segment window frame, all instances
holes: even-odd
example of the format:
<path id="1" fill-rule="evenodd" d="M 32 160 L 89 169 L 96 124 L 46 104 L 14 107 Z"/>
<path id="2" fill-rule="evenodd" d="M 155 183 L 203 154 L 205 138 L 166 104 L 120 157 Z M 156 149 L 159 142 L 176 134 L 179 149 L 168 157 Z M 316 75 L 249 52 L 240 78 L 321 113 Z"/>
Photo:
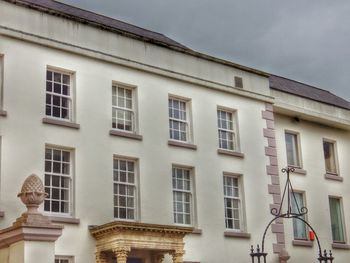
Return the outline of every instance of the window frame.
<path id="1" fill-rule="evenodd" d="M 298 168 L 302 169 L 303 165 L 302 157 L 301 144 L 300 133 L 295 131 L 287 130 L 284 131 L 285 147 L 286 151 L 287 165 L 290 167 Z M 295 155 L 297 164 L 289 164 L 288 161 L 288 153 L 286 135 L 289 134 L 295 136 L 294 138 L 295 138 L 293 146 L 293 151 L 295 151 Z"/>
<path id="2" fill-rule="evenodd" d="M 246 233 L 247 231 L 247 224 L 246 215 L 245 200 L 244 187 L 243 176 L 242 174 L 227 172 L 223 172 L 222 180 L 223 192 L 224 216 L 225 227 L 225 231 L 236 232 L 241 232 Z M 227 223 L 226 208 L 226 198 L 234 199 L 235 200 L 239 200 L 239 221 L 240 227 L 239 229 L 235 228 L 231 228 L 227 227 Z M 234 178 L 237 179 L 238 187 L 238 199 L 237 197 L 229 196 L 225 195 L 225 179 L 226 177 L 230 178 Z"/>
<path id="3" fill-rule="evenodd" d="M 112 111 L 112 117 L 111 115 L 112 124 L 111 129 L 116 131 L 128 133 L 133 134 L 138 134 L 139 132 L 138 119 L 138 107 L 137 90 L 137 86 L 120 82 L 118 81 L 112 81 L 112 94 L 111 92 L 112 101 L 111 105 Z M 132 112 L 130 113 L 132 114 L 131 123 L 132 127 L 130 131 L 125 129 L 121 129 L 117 127 L 117 123 L 116 121 L 116 126 L 114 129 L 113 124 L 113 119 L 115 118 L 117 122 L 117 114 L 116 112 L 116 117 L 113 117 L 113 112 L 115 108 L 117 113 L 118 109 L 119 110 Z M 119 107 L 113 103 L 113 89 L 116 88 L 116 100 L 115 100 L 117 103 L 117 97 L 118 89 L 119 87 L 131 91 L 131 96 L 132 108 L 130 109 L 123 107 Z"/>
<path id="4" fill-rule="evenodd" d="M 121 221 L 136 222 L 140 220 L 140 214 L 141 216 L 140 209 L 140 186 L 139 181 L 140 183 L 139 173 L 140 175 L 139 166 L 139 160 L 136 158 L 127 156 L 117 155 L 113 155 L 112 178 L 112 184 L 113 206 L 113 219 L 116 220 Z M 115 173 L 114 162 L 116 160 L 129 162 L 133 162 L 134 166 L 134 215 L 134 219 L 115 217 L 114 209 L 116 208 L 114 200 L 115 196 L 117 196 L 114 191 L 114 186 L 117 181 L 114 180 L 114 171 Z M 123 182 L 121 183 L 124 185 L 133 185 Z M 126 210 L 126 214 L 127 216 L 127 212 Z"/>
<path id="5" fill-rule="evenodd" d="M 45 112 L 44 114 L 46 118 L 50 118 L 50 119 L 74 123 L 76 120 L 76 72 L 74 71 L 58 67 L 48 65 L 46 68 L 45 75 Z M 46 114 L 46 104 L 47 106 L 46 100 L 47 94 L 59 96 L 61 98 L 67 98 L 69 103 L 68 112 L 69 119 L 49 115 Z M 64 75 L 69 75 L 69 96 L 67 95 L 60 94 L 53 92 L 53 89 L 51 92 L 47 91 L 47 81 L 48 83 L 47 74 L 48 71 Z"/>
<path id="6" fill-rule="evenodd" d="M 236 109 L 234 109 L 218 105 L 217 107 L 216 114 L 216 118 L 218 134 L 218 149 L 219 149 L 232 152 L 241 152 L 240 148 L 240 144 L 238 128 L 238 114 Z M 219 125 L 219 119 L 218 112 L 220 111 L 224 111 L 222 112 L 230 113 L 232 117 L 232 130 L 220 128 Z M 220 130 L 233 133 L 233 149 L 226 148 L 220 147 Z"/>
<path id="7" fill-rule="evenodd" d="M 171 168 L 171 179 L 172 201 L 172 216 L 174 225 L 185 226 L 189 227 L 187 226 L 195 227 L 197 223 L 196 205 L 195 190 L 195 168 L 191 166 L 182 165 L 178 164 L 173 164 Z M 174 194 L 175 192 L 186 193 L 190 194 L 190 224 L 176 222 L 175 200 L 175 196 Z M 175 189 L 173 184 L 174 176 L 174 169 L 178 169 L 185 170 L 189 171 L 190 185 L 190 191 L 182 189 Z M 182 219 L 184 219 L 184 212 L 182 212 Z M 184 202 L 181 203 L 184 204 Z"/>
<path id="8" fill-rule="evenodd" d="M 168 132 L 169 140 L 172 141 L 186 143 L 190 144 L 193 143 L 193 138 L 192 109 L 192 100 L 189 98 L 178 96 L 179 95 L 168 94 L 168 102 L 167 106 L 168 118 Z M 172 117 L 170 117 L 170 111 L 169 113 L 170 107 L 170 100 L 174 100 L 185 103 L 185 107 L 186 119 L 185 121 L 183 120 Z M 172 121 L 178 122 L 180 123 L 184 123 L 186 127 L 186 140 L 177 139 L 171 138 L 171 131 L 170 122 Z"/>
<path id="9" fill-rule="evenodd" d="M 56 263 L 56 260 L 58 260 L 58 263 L 61 263 L 62 260 L 68 260 L 68 263 L 74 263 L 74 256 L 59 255 L 55 255 L 55 263 Z"/>
<path id="10" fill-rule="evenodd" d="M 322 142 L 322 146 L 324 162 L 326 174 L 334 175 L 339 176 L 339 171 L 338 155 L 337 144 L 335 140 L 334 140 L 323 138 Z M 327 169 L 326 159 L 325 157 L 324 144 L 325 142 L 330 144 L 333 145 L 334 157 L 333 156 L 334 162 L 334 164 L 335 172 L 329 171 Z"/>
<path id="11" fill-rule="evenodd" d="M 75 211 L 75 150 L 72 148 L 68 147 L 49 144 L 45 144 L 44 161 L 44 187 L 52 189 L 52 185 L 46 186 L 46 182 L 45 177 L 47 173 L 51 176 L 49 177 L 56 176 L 69 178 L 69 194 L 68 207 L 69 211 L 68 213 L 60 212 L 54 212 L 45 210 L 45 207 L 42 208 L 44 213 L 49 215 L 51 216 L 66 217 L 70 217 L 68 218 L 74 217 Z M 63 174 L 53 173 L 46 172 L 45 165 L 46 167 L 46 151 L 47 149 L 63 151 L 69 152 L 70 157 L 69 164 L 69 176 L 67 176 Z M 48 199 L 50 203 L 52 199 L 45 198 L 45 202 Z M 51 207 L 51 202 L 50 204 L 50 209 Z M 51 183 L 52 179 L 50 179 Z M 53 156 L 52 159 L 50 160 L 53 160 Z M 58 189 L 61 189 L 61 185 L 60 188 Z M 61 198 L 60 201 L 61 203 Z"/>
<path id="12" fill-rule="evenodd" d="M 4 90 L 5 66 L 5 55 L 1 53 L 0 54 L 0 111 L 4 110 Z"/>
<path id="13" fill-rule="evenodd" d="M 309 228 L 303 221 L 293 218 L 293 225 L 292 230 L 293 228 L 293 239 L 295 240 L 299 240 L 308 241 L 309 239 L 309 234 L 308 236 Z M 306 238 L 300 238 L 295 236 L 294 231 L 294 222 L 302 222 L 305 226 L 305 234 Z M 290 196 L 293 194 L 291 193 L 297 194 L 301 194 L 303 203 L 303 205 L 299 207 L 299 211 L 302 207 L 307 207 L 306 202 L 306 195 L 305 191 L 303 191 L 292 189 L 295 191 L 289 193 Z M 302 218 L 306 221 L 308 222 L 308 219 L 307 214 L 304 214 Z M 290 197 L 291 199 L 291 206 L 294 201 L 292 198 L 293 197 Z"/>
<path id="14" fill-rule="evenodd" d="M 330 223 L 331 231 L 332 243 L 346 244 L 347 242 L 347 234 L 346 229 L 344 212 L 343 199 L 342 197 L 338 196 L 328 195 L 329 208 Z M 331 208 L 330 199 L 334 199 L 338 200 L 340 208 L 340 214 L 341 212 L 340 219 L 340 220 L 342 224 L 342 233 L 344 240 L 334 240 L 333 237 L 332 223 Z"/>

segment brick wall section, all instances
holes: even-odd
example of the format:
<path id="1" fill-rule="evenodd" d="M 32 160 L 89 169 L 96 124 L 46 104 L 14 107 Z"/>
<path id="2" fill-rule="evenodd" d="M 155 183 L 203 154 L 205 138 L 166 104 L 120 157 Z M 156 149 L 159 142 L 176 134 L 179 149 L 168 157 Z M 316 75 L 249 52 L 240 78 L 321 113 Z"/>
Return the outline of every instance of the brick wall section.
<path id="1" fill-rule="evenodd" d="M 266 104 L 265 109 L 262 113 L 262 117 L 266 122 L 266 128 L 263 129 L 263 135 L 266 139 L 267 145 L 265 148 L 265 154 L 268 158 L 268 162 L 266 166 L 266 173 L 270 178 L 270 183 L 267 189 L 268 193 L 272 196 L 272 202 L 270 205 L 270 209 L 274 208 L 278 209 L 281 202 L 281 190 L 279 174 L 279 170 L 277 162 L 276 137 L 275 139 L 274 119 L 273 108 L 272 104 Z M 283 221 L 282 219 L 277 219 L 271 226 L 271 230 L 273 234 L 275 234 L 276 239 L 276 243 L 273 243 L 273 253 L 279 253 L 285 246 L 285 237 Z"/>

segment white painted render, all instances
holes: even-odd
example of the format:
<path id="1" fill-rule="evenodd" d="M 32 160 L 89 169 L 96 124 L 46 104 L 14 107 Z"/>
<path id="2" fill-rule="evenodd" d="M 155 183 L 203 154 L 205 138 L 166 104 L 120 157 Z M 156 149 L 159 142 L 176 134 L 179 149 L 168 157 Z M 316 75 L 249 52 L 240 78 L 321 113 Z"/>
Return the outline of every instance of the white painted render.
<path id="1" fill-rule="evenodd" d="M 314 227 L 318 234 L 320 239 L 322 248 L 327 250 L 332 249 L 335 256 L 337 262 L 347 262 L 350 256 L 349 250 L 333 249 L 332 248 L 332 238 L 328 196 L 342 197 L 345 228 L 347 239 L 347 243 L 349 242 L 350 224 L 349 226 L 350 216 L 349 204 L 350 196 L 349 190 L 350 184 L 349 177 L 350 164 L 348 159 L 350 144 L 348 131 L 335 128 L 304 120 L 296 121 L 293 117 L 280 115 L 275 115 L 276 138 L 280 168 L 286 163 L 286 149 L 284 137 L 285 131 L 292 131 L 299 134 L 301 150 L 302 168 L 306 171 L 306 175 L 295 173 L 291 175 L 291 180 L 295 190 L 305 192 L 306 201 L 306 205 L 309 211 L 307 217 L 308 221 Z M 296 246 L 292 246 L 293 235 L 292 220 L 287 224 L 285 224 L 287 250 L 292 256 L 292 262 L 312 262 L 317 254 L 317 245 L 315 240 L 313 248 Z M 323 139 L 328 139 L 336 142 L 339 172 L 339 176 L 343 177 L 343 181 L 341 182 L 324 178 L 326 174 L 323 149 Z M 280 172 L 281 180 L 285 181 L 286 177 Z"/>
<path id="2" fill-rule="evenodd" d="M 44 154 L 45 144 L 62 146 L 74 149 L 75 161 L 75 203 L 74 216 L 81 219 L 80 226 L 65 225 L 63 236 L 57 241 L 57 253 L 62 254 L 75 255 L 77 262 L 92 262 L 94 248 L 92 239 L 88 231 L 88 225 L 96 225 L 106 223 L 113 220 L 113 188 L 112 165 L 113 155 L 118 155 L 137 158 L 139 167 L 141 222 L 172 224 L 172 203 L 171 170 L 172 164 L 186 165 L 195 168 L 195 185 L 198 222 L 195 226 L 203 230 L 203 235 L 189 237 L 186 259 L 211 262 L 220 254 L 223 258 L 232 257 L 238 253 L 247 254 L 251 241 L 260 238 L 261 227 L 254 218 L 266 222 L 268 218 L 267 213 L 261 218 L 255 206 L 248 206 L 249 202 L 268 209 L 268 201 L 258 197 L 266 194 L 268 181 L 265 172 L 264 142 L 262 137 L 263 121 L 260 116 L 265 103 L 212 90 L 110 64 L 7 38 L 1 37 L 1 49 L 6 55 L 5 61 L 7 72 L 5 82 L 6 92 L 5 103 L 8 116 L 1 120 L 2 149 L 4 153 L 2 161 L 2 184 L 1 199 L 6 216 L 1 223 L 3 227 L 10 224 L 23 208 L 16 196 L 25 177 L 32 173 L 36 173 L 43 178 L 44 170 Z M 76 121 L 82 127 L 77 130 L 43 124 L 45 95 L 45 77 L 47 65 L 76 71 Z M 139 130 L 144 139 L 140 142 L 108 135 L 111 128 L 111 101 L 112 81 L 119 81 L 137 86 L 139 117 Z M 246 196 L 247 229 L 253 236 L 252 240 L 224 238 L 223 181 L 223 171 L 243 174 Z M 198 148 L 196 151 L 168 146 L 168 94 L 174 94 L 191 99 L 194 141 Z M 217 115 L 217 105 L 237 109 L 239 123 L 241 151 L 246 155 L 244 159 L 218 155 Z M 210 246 L 214 250 L 191 249 L 192 246 L 200 248 Z M 248 250 L 238 250 L 244 243 Z M 229 249 L 236 245 L 237 249 Z"/>
<path id="3" fill-rule="evenodd" d="M 1 152 L 0 209 L 5 212 L 5 217 L 0 218 L 0 228 L 9 227 L 25 208 L 16 196 L 25 178 L 33 172 L 44 178 L 44 155 L 45 145 L 54 145 L 74 150 L 74 207 L 72 217 L 80 219 L 80 224 L 64 224 L 63 234 L 56 243 L 56 255 L 75 256 L 75 263 L 94 263 L 95 242 L 88 230 L 89 225 L 98 225 L 113 221 L 113 156 L 123 156 L 137 159 L 139 183 L 139 222 L 173 225 L 171 168 L 174 164 L 192 167 L 194 171 L 195 228 L 202 230 L 202 234 L 191 234 L 185 238 L 185 261 L 208 263 L 236 262 L 241 263 L 250 262 L 249 252 L 250 245 L 260 243 L 265 226 L 271 218 L 269 209 L 272 199 L 267 190 L 270 180 L 266 173 L 267 158 L 265 154 L 266 139 L 262 135 L 267 123 L 261 118 L 266 102 L 273 102 L 267 77 L 216 62 L 192 56 L 71 21 L 0 1 L 0 54 L 4 55 L 3 110 L 7 110 L 7 116 L 0 119 Z M 346 174 L 349 169 L 346 162 L 348 145 L 348 132 L 303 121 L 297 125 L 290 122 L 289 117 L 277 116 L 275 126 L 280 169 L 285 165 L 284 129 L 296 129 L 301 133 L 304 169 L 308 171 L 306 176 L 293 176 L 296 187 L 307 192 L 307 202 L 310 211 L 309 220 L 321 229 L 320 236 L 324 247 L 330 248 L 330 227 L 327 194 L 342 193 L 344 200 L 344 211 L 346 217 L 346 194 L 348 187 Z M 81 125 L 79 130 L 41 123 L 45 113 L 45 84 L 47 67 L 60 68 L 74 73 L 75 122 Z M 109 135 L 112 121 L 112 85 L 115 81 L 135 86 L 137 91 L 138 125 L 142 141 Z M 246 231 L 252 235 L 250 239 L 223 236 L 225 231 L 223 185 L 223 172 L 243 174 Z M 189 98 L 191 106 L 193 141 L 198 150 L 169 146 L 168 101 L 169 94 Z M 240 148 L 244 158 L 217 154 L 218 138 L 216 110 L 218 106 L 236 109 Z M 344 179 L 342 183 L 325 180 L 323 175 L 324 169 L 322 142 L 323 136 L 337 141 L 340 170 Z M 311 249 L 291 246 L 291 222 L 285 222 L 287 249 L 292 258 L 289 262 L 299 263 L 301 257 L 315 259 L 316 255 Z M 272 243 L 276 242 L 274 234 L 269 232 L 266 242 L 270 262 L 277 262 L 277 255 L 272 254 Z M 339 250 L 334 250 L 338 262 L 346 262 L 350 252 Z M 243 77 L 244 90 L 233 87 L 234 75 Z M 340 126 L 350 122 L 347 111 L 343 116 L 344 122 L 334 119 Z M 325 113 L 327 107 L 320 107 L 320 114 Z M 323 118 L 316 118 L 321 124 Z M 324 206 L 318 206 L 321 199 Z"/>

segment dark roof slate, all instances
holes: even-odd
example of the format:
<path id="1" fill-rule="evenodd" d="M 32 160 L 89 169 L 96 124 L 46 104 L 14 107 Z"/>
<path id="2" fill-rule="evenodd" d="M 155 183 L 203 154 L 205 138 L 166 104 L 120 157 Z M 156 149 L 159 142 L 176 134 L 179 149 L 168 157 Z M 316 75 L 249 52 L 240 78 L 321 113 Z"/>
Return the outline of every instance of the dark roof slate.
<path id="1" fill-rule="evenodd" d="M 274 75 L 270 75 L 269 79 L 270 83 L 270 88 L 302 97 L 323 103 L 331 105 L 350 110 L 350 102 L 343 99 L 335 95 L 328 91 L 321 89 L 299 82 L 282 77 Z"/>
<path id="2" fill-rule="evenodd" d="M 189 50 L 187 47 L 169 38 L 162 34 L 145 29 L 123 22 L 119 20 L 108 17 L 89 11 L 81 9 L 76 7 L 52 0 L 4 0 L 6 1 L 22 5 L 41 10 L 54 12 L 54 14 L 66 17 L 84 22 L 110 30 L 136 37 L 141 38 L 147 41 L 153 42 L 160 45 L 171 46 L 177 48 Z"/>
<path id="3" fill-rule="evenodd" d="M 195 51 L 169 38 L 162 34 L 145 29 L 102 15 L 53 0 L 0 0 L 1 1 L 5 1 L 37 10 L 53 15 L 64 17 L 71 20 L 97 27 L 134 38 L 144 41 L 152 43 L 185 53 L 186 54 L 232 67 L 236 68 L 266 77 L 269 77 L 268 73 L 252 68 L 238 64 Z"/>

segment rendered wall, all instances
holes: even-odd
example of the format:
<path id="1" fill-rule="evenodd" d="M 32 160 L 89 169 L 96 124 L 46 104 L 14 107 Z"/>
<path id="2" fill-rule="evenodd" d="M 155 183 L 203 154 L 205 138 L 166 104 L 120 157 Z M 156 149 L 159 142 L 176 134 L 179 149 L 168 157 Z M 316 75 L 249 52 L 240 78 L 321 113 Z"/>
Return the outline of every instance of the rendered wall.
<path id="1" fill-rule="evenodd" d="M 68 44 L 69 48 L 77 52 L 89 54 L 89 51 L 96 51 L 94 55 L 101 58 L 105 55 L 112 56 L 116 59 L 125 64 L 137 64 L 138 67 L 143 68 L 151 67 L 154 71 L 165 71 L 169 74 L 175 75 L 180 78 L 193 77 L 199 80 L 208 80 L 214 83 L 228 87 L 234 87 L 234 76 L 239 76 L 243 78 L 245 90 L 236 89 L 237 92 L 246 95 L 257 95 L 270 96 L 267 78 L 235 68 L 178 52 L 162 47 L 128 38 L 123 36 L 66 19 L 46 14 L 33 10 L 1 1 L 0 4 L 0 16 L 1 18 L 0 31 L 14 33 L 13 30 L 18 32 L 29 33 L 33 36 L 41 36 L 34 41 L 46 43 L 48 39 L 54 41 L 57 46 L 64 49 L 62 43 Z M 22 34 L 20 38 L 25 38 L 30 37 L 26 34 Z"/>
<path id="2" fill-rule="evenodd" d="M 177 164 L 195 167 L 195 189 L 197 222 L 195 226 L 203 231 L 201 235 L 192 235 L 186 238 L 186 251 L 185 260 L 215 263 L 223 262 L 231 257 L 245 263 L 249 259 L 250 244 L 259 243 L 263 229 L 270 218 L 268 212 L 271 201 L 267 194 L 267 187 L 269 180 L 266 174 L 267 159 L 264 150 L 266 144 L 263 134 L 263 129 L 266 125 L 260 114 L 265 108 L 265 103 L 224 92 L 219 92 L 188 83 L 135 70 L 13 39 L 2 36 L 0 43 L 0 53 L 5 54 L 4 107 L 8 113 L 7 117 L 1 119 L 2 153 L 1 182 L 1 206 L 7 216 L 1 220 L 1 227 L 7 226 L 18 214 L 22 208 L 14 193 L 19 192 L 21 183 L 27 174 L 34 173 L 44 176 L 44 154 L 45 144 L 75 148 L 75 203 L 74 216 L 80 219 L 80 225 L 66 225 L 62 236 L 56 243 L 56 254 L 61 255 L 74 255 L 76 262 L 94 262 L 94 241 L 89 233 L 88 226 L 102 224 L 113 220 L 113 187 L 112 166 L 113 154 L 139 158 L 140 182 L 140 198 L 141 222 L 164 224 L 173 224 L 172 207 L 171 170 L 172 164 Z M 75 71 L 76 85 L 76 103 L 77 111 L 76 120 L 82 127 L 78 130 L 71 129 L 43 124 L 45 96 L 45 72 L 48 65 Z M 143 137 L 142 142 L 108 135 L 111 125 L 111 90 L 112 80 L 137 85 L 140 133 Z M 245 239 L 224 237 L 223 171 L 243 174 L 247 223 L 247 230 L 251 235 L 251 239 Z M 196 151 L 168 146 L 168 94 L 174 94 L 192 99 L 192 111 L 194 142 L 198 147 Z M 230 156 L 217 155 L 218 142 L 216 111 L 218 105 L 237 109 L 239 126 L 241 151 L 246 155 L 243 159 Z M 267 250 L 272 251 L 270 236 L 267 241 Z M 260 86 L 265 87 L 267 81 L 263 80 Z"/>
<path id="3" fill-rule="evenodd" d="M 261 115 L 267 101 L 272 102 L 267 78 L 247 72 L 134 40 L 0 1 L 0 54 L 4 54 L 4 108 L 8 113 L 7 117 L 0 117 L 1 155 L 0 210 L 5 210 L 5 217 L 0 219 L 0 228 L 7 227 L 23 209 L 15 196 L 26 176 L 32 172 L 44 177 L 44 144 L 73 148 L 75 152 L 74 193 L 74 217 L 81 219 L 79 224 L 66 224 L 62 237 L 56 243 L 56 254 L 61 255 L 74 255 L 76 262 L 94 263 L 95 243 L 88 230 L 88 225 L 99 225 L 113 220 L 113 185 L 112 168 L 113 154 L 138 158 L 141 222 L 172 225 L 172 203 L 171 168 L 173 164 L 187 165 L 195 168 L 196 228 L 202 229 L 202 235 L 194 234 L 187 237 L 185 260 L 204 263 L 221 263 L 231 259 L 238 263 L 249 262 L 249 245 L 260 243 L 264 228 L 271 217 L 269 210 L 273 201 L 267 187 L 272 181 L 266 174 L 266 166 L 270 161 L 265 155 L 266 139 L 263 134 L 266 122 Z M 307 176 L 293 175 L 292 182 L 298 190 L 305 190 L 310 222 L 317 228 L 324 247 L 331 248 L 328 205 L 328 195 L 342 194 L 346 225 L 348 220 L 347 198 L 349 186 L 346 177 L 349 166 L 346 161 L 349 145 L 347 132 L 309 122 L 294 123 L 290 117 L 275 116 L 278 165 L 280 169 L 286 165 L 284 138 L 284 129 L 294 130 L 301 133 L 303 163 Z M 81 125 L 79 130 L 43 124 L 45 97 L 45 79 L 47 65 L 74 71 L 76 86 L 76 122 Z M 111 93 L 112 80 L 137 86 L 139 130 L 144 140 L 138 141 L 108 135 L 111 128 Z M 222 176 L 224 171 L 243 174 L 247 230 L 251 235 L 250 239 L 223 237 L 225 231 Z M 168 94 L 191 98 L 194 139 L 198 149 L 192 150 L 168 146 Z M 218 155 L 217 122 L 216 111 L 218 105 L 238 110 L 238 118 L 240 145 L 244 158 Z M 340 172 L 344 179 L 343 183 L 325 180 L 322 146 L 322 136 L 337 140 Z M 285 221 L 286 245 L 291 257 L 290 262 L 314 261 L 317 255 L 315 249 L 291 246 L 292 229 L 291 223 Z M 269 232 L 266 243 L 270 262 L 277 262 L 277 256 L 273 254 L 272 243 L 276 242 L 275 235 Z M 343 250 L 335 250 L 336 262 L 347 262 L 349 252 Z M 244 90 L 233 89 L 234 75 L 243 76 Z M 347 114 L 337 112 L 337 117 L 346 119 Z M 295 105 L 308 104 L 303 99 Z M 281 185 L 285 176 L 280 174 Z M 107 56 L 94 51 L 103 51 Z M 307 115 L 309 111 L 300 111 Z M 0 252 L 0 257 L 6 253 Z"/>
<path id="4" fill-rule="evenodd" d="M 279 160 L 279 166 L 282 167 L 286 165 L 286 150 L 284 134 L 285 130 L 292 131 L 299 133 L 303 168 L 306 172 L 306 175 L 295 173 L 291 175 L 291 179 L 294 189 L 298 191 L 305 191 L 306 205 L 309 211 L 307 218 L 318 234 L 320 239 L 322 248 L 327 250 L 332 249 L 335 260 L 335 262 L 348 262 L 350 257 L 350 251 L 347 249 L 333 249 L 332 246 L 332 237 L 328 196 L 335 196 L 342 197 L 344 213 L 344 219 L 347 237 L 349 238 L 349 224 L 350 216 L 349 203 L 350 193 L 348 189 L 350 188 L 349 174 L 350 164 L 348 160 L 350 145 L 349 136 L 349 132 L 344 130 L 334 128 L 303 120 L 297 121 L 292 117 L 277 115 L 275 117 L 277 145 Z M 293 245 L 293 225 L 292 220 L 285 220 L 284 223 L 286 234 L 286 247 L 291 256 L 290 262 L 314 262 L 318 254 L 316 241 L 314 241 L 313 248 Z M 344 178 L 342 182 L 328 179 L 325 178 L 325 167 L 322 142 L 324 138 L 336 141 L 339 170 L 339 175 Z M 285 182 L 286 176 L 280 173 L 281 180 Z"/>

